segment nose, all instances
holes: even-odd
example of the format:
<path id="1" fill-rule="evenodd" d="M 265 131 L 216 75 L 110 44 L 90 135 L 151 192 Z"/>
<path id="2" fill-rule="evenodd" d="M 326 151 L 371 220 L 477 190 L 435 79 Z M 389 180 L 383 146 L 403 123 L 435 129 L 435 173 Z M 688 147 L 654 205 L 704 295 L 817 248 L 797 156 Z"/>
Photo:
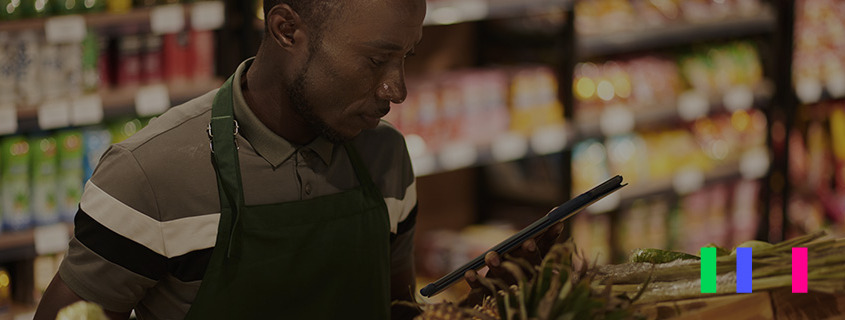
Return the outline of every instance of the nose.
<path id="1" fill-rule="evenodd" d="M 385 81 L 378 85 L 376 92 L 379 99 L 389 101 L 395 104 L 400 104 L 407 98 L 407 91 L 404 79 L 404 71 L 400 69 L 399 71 L 393 72 L 393 76 L 385 77 Z"/>

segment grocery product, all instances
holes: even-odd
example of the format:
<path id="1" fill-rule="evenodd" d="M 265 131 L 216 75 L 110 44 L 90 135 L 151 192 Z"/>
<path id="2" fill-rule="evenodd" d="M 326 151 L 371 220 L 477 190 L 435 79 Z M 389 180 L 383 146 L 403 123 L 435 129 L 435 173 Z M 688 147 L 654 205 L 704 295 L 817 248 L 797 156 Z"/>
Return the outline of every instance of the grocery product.
<path id="1" fill-rule="evenodd" d="M 87 182 L 89 180 L 101 157 L 112 143 L 112 136 L 109 130 L 100 126 L 93 126 L 82 129 L 83 147 L 83 182 Z"/>
<path id="2" fill-rule="evenodd" d="M 29 172 L 31 147 L 26 138 L 22 136 L 7 136 L 0 141 L 0 187 L 2 191 L 2 224 L 5 229 L 14 230 L 20 230 L 29 227 L 32 221 L 30 206 L 31 201 Z"/>
<path id="3" fill-rule="evenodd" d="M 79 130 L 65 130 L 57 133 L 56 138 L 58 150 L 58 171 L 57 200 L 59 215 L 63 221 L 72 221 L 77 210 L 83 189 L 84 168 L 83 161 L 84 163 L 83 133 Z"/>
<path id="4" fill-rule="evenodd" d="M 137 132 L 143 128 L 142 123 L 139 119 L 131 118 L 127 118 L 123 119 L 114 121 L 109 124 L 109 130 L 111 137 L 111 143 L 119 143 L 133 135 Z"/>
<path id="5" fill-rule="evenodd" d="M 23 15 L 23 11 L 21 7 L 21 0 L 0 0 L 0 8 L 3 8 L 5 10 L 0 10 L 0 21 L 9 20 L 13 20 L 21 18 Z"/>
<path id="6" fill-rule="evenodd" d="M 31 209 L 34 222 L 37 225 L 48 225 L 59 221 L 58 202 L 58 149 L 56 139 L 52 136 L 43 133 L 33 136 L 29 139 L 31 164 L 30 169 L 31 197 Z"/>

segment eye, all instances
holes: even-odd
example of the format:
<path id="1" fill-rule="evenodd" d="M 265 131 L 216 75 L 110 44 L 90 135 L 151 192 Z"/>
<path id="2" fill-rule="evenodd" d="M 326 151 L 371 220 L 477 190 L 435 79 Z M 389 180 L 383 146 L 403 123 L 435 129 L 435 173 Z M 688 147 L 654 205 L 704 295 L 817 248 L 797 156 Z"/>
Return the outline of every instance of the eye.
<path id="1" fill-rule="evenodd" d="M 386 61 L 376 58 L 371 57 L 370 60 L 373 65 L 377 67 L 379 67 L 385 64 L 386 62 Z"/>
<path id="2" fill-rule="evenodd" d="M 403 56 L 403 60 L 404 59 L 415 56 L 416 54 L 414 50 L 413 50 L 409 52 Z"/>

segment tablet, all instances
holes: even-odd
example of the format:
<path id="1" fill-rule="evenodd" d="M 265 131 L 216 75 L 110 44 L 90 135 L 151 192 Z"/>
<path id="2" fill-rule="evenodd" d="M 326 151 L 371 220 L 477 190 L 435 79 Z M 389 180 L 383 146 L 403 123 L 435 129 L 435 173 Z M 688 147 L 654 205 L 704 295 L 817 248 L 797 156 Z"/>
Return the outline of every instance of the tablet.
<path id="1" fill-rule="evenodd" d="M 625 186 L 622 182 L 623 178 L 617 175 L 586 192 L 562 204 L 541 218 L 512 236 L 498 244 L 459 268 L 434 282 L 427 285 L 420 290 L 420 294 L 426 297 L 430 297 L 441 292 L 464 277 L 465 273 L 470 270 L 477 270 L 485 266 L 484 256 L 491 251 L 496 251 L 499 255 L 503 255 L 527 240 L 535 237 L 551 226 L 576 214 L 586 207 Z"/>

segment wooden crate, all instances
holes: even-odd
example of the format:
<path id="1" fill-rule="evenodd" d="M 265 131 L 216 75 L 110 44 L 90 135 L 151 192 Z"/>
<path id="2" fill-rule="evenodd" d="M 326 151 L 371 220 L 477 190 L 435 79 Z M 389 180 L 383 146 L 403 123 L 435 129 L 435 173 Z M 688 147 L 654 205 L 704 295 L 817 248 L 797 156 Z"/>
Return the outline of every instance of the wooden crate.
<path id="1" fill-rule="evenodd" d="M 670 301 L 638 306 L 637 311 L 651 319 L 694 319 L 709 320 L 722 319 L 753 320 L 834 319 L 845 319 L 845 294 L 834 295 L 814 292 L 806 293 L 792 293 L 788 287 L 782 289 L 745 294 L 736 294 L 684 300 Z"/>

